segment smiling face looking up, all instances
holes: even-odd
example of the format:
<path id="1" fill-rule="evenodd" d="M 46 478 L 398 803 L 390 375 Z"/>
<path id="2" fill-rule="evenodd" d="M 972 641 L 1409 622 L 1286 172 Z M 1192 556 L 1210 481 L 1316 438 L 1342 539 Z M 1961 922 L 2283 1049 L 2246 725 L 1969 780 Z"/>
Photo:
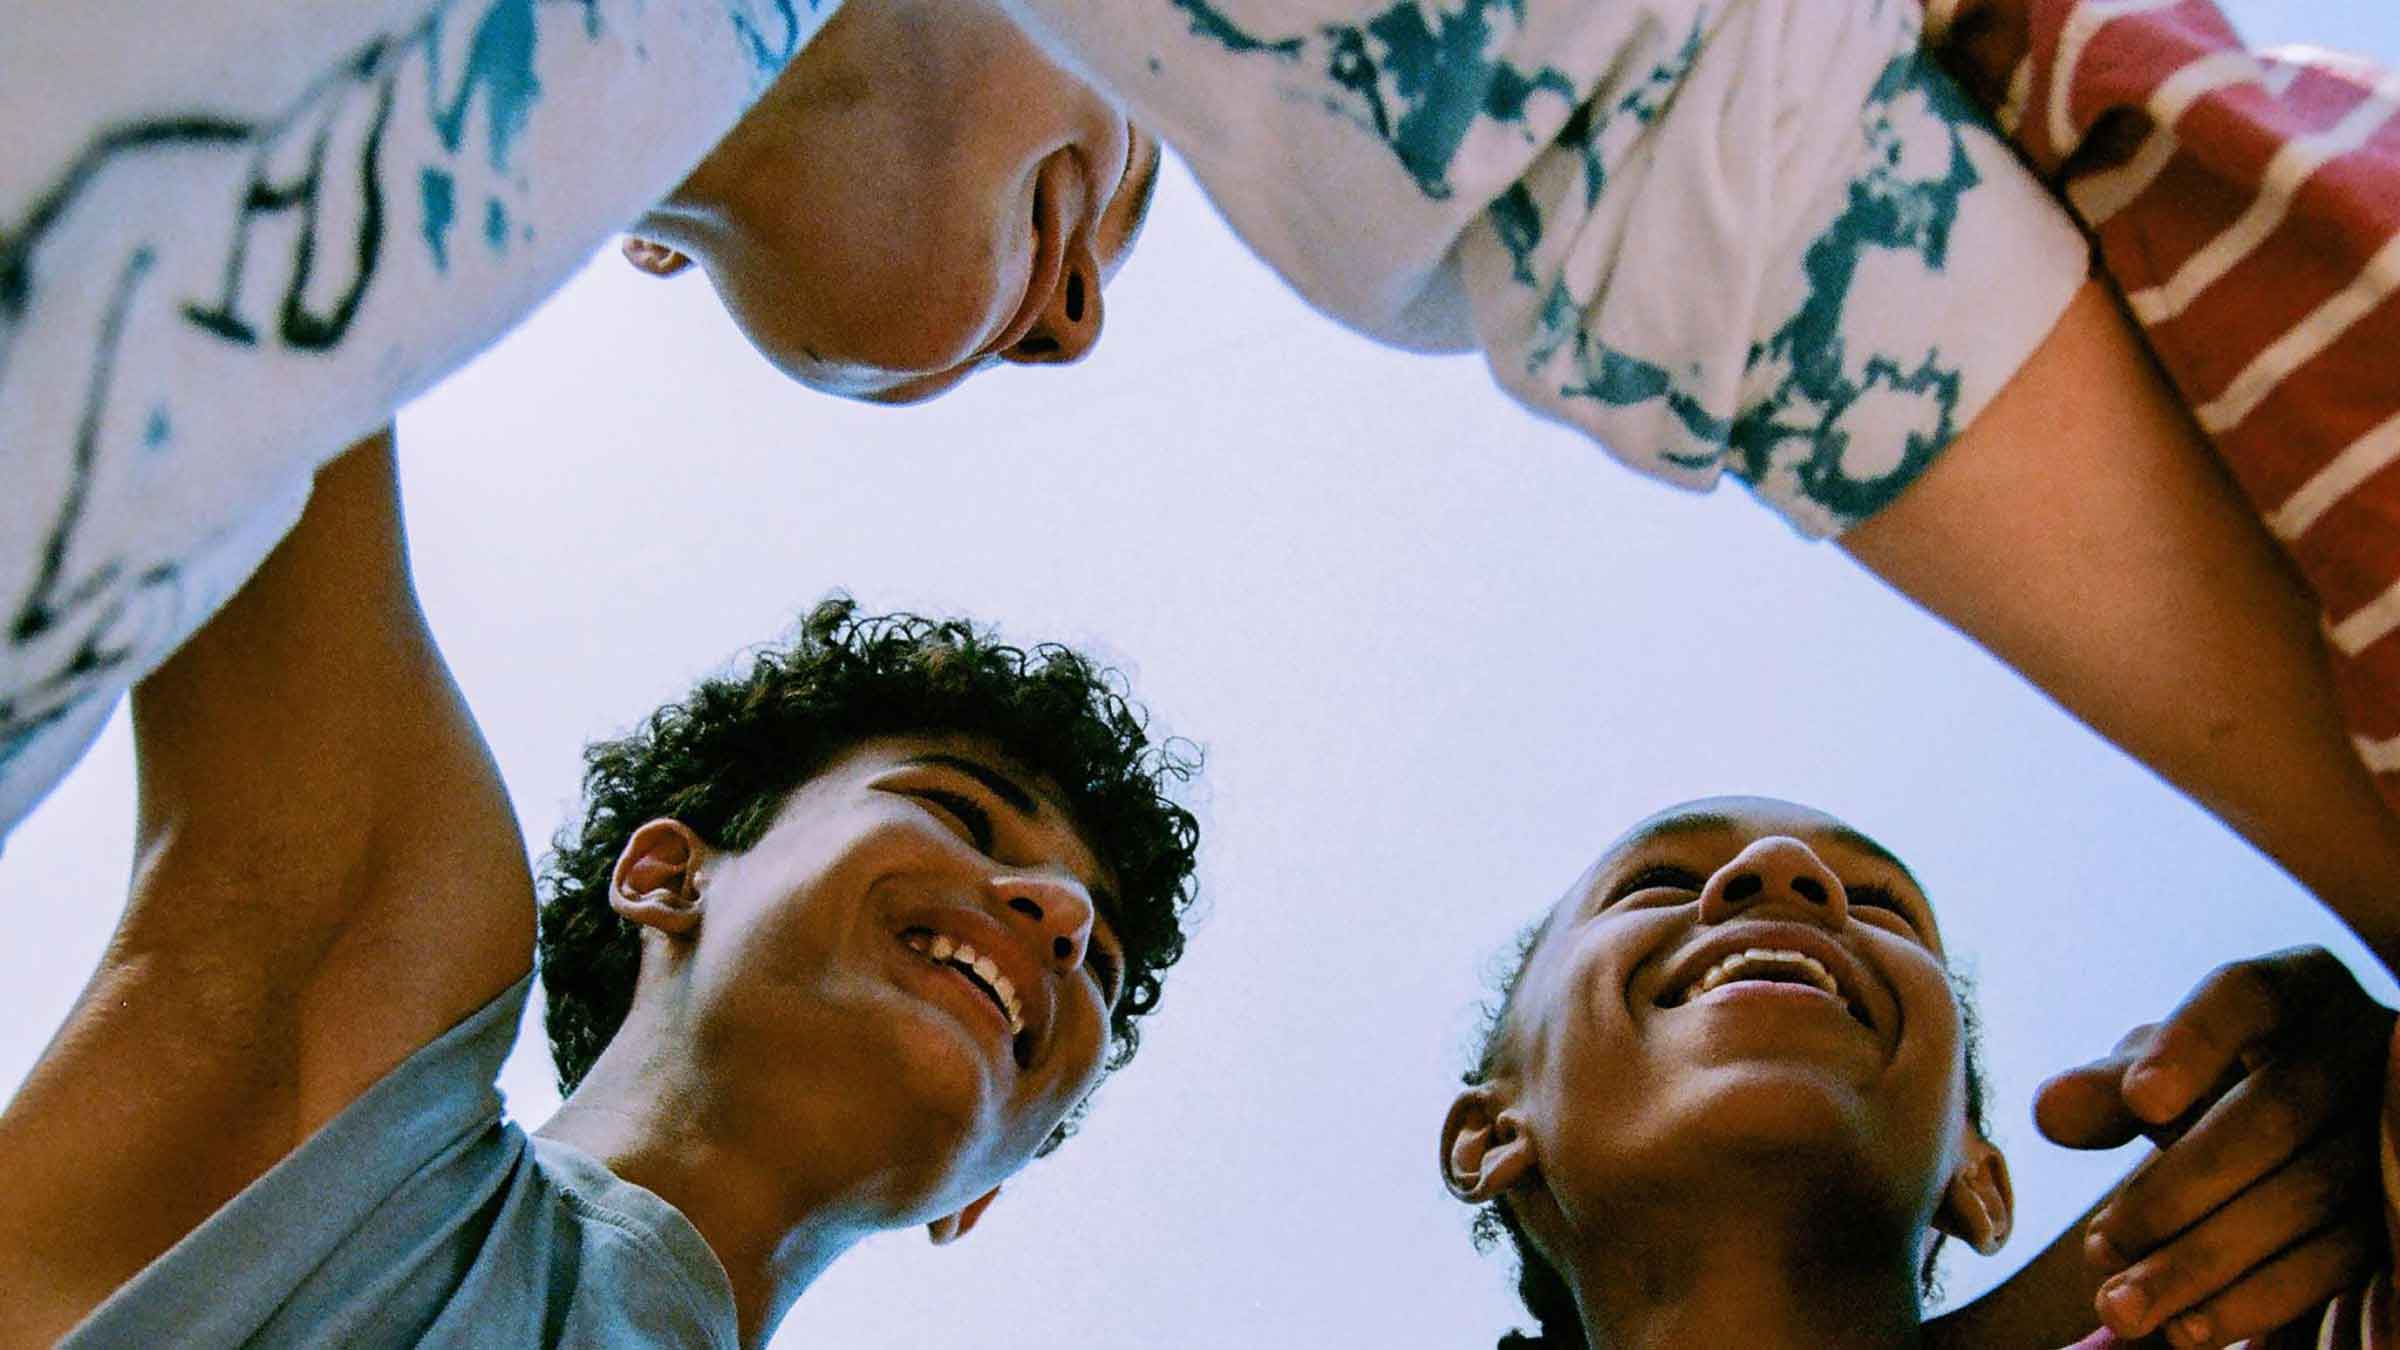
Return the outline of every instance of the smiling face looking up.
<path id="1" fill-rule="evenodd" d="M 1640 1320 L 1614 1294 L 1706 1285 L 1733 1243 L 1750 1280 L 1882 1284 L 1895 1317 L 1913 1320 L 1916 1265 L 1937 1222 L 1989 1248 L 2006 1235 L 2005 1168 L 1970 1120 L 1964 1030 L 1930 906 L 1908 870 L 1873 840 L 1822 812 L 1763 798 L 1717 798 L 1668 809 L 1629 830 L 1550 912 L 1526 954 L 1484 1062 L 1444 1123 L 1443 1171 L 1454 1192 L 1476 1204 L 1499 1200 L 1538 1254 L 1564 1275 L 1587 1321 Z"/>
<path id="2" fill-rule="evenodd" d="M 646 943 L 644 984 L 672 984 L 679 1036 L 709 1097 L 711 1129 L 746 1151 L 772 1156 L 782 1141 L 806 1140 L 811 1153 L 854 1154 L 850 1174 L 875 1177 L 891 1222 L 923 1221 L 959 1211 L 1031 1160 L 1102 1076 L 1125 959 L 1110 921 L 1111 881 L 1051 786 L 975 737 L 883 736 L 857 744 L 791 793 L 761 840 L 739 853 L 708 850 L 672 820 L 637 830 L 619 867 L 622 914 L 653 926 L 641 896 L 689 879 L 698 921 L 682 934 L 661 923 Z M 845 1121 L 838 1131 L 822 1124 L 830 1102 Z"/>
<path id="3" fill-rule="evenodd" d="M 1106 97 L 1058 65 L 994 6 L 981 0 L 854 0 L 833 17 L 756 105 L 676 192 L 634 226 L 626 255 L 642 269 L 668 275 L 698 261 L 734 319 L 761 354 L 792 378 L 819 390 L 882 403 L 929 399 L 992 363 L 1057 364 L 1079 360 L 1100 338 L 1103 287 L 1130 251 L 1155 185 L 1161 150 Z"/>

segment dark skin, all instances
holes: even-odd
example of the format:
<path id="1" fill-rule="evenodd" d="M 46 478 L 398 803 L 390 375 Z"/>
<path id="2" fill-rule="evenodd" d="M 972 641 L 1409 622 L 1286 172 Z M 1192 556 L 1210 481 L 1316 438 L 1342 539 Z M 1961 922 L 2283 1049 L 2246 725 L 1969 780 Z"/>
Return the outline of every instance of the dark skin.
<path id="1" fill-rule="evenodd" d="M 1504 1073 L 1461 1097 L 1445 1136 L 1445 1172 L 1464 1199 L 1508 1192 L 1516 1215 L 1576 1287 L 1594 1344 L 1691 1344 L 1744 1327 L 1744 1343 L 1897 1344 L 2018 1346 L 2069 1343 L 2091 1330 L 2102 1269 L 2084 1261 L 2086 1235 L 2102 1233 L 2144 1257 L 2134 1273 L 2159 1296 L 2145 1332 L 2188 1300 L 2210 1325 L 2176 1330 L 2172 1344 L 2219 1343 L 2278 1325 L 2352 1283 L 2381 1255 L 2370 1138 L 2390 1016 L 2367 1000 L 2336 960 L 2314 948 L 2236 964 L 2212 975 L 2164 1022 L 2129 1035 L 2116 1054 L 2052 1080 L 2037 1104 L 2044 1133 L 2069 1146 L 2110 1147 L 2142 1132 L 2172 1143 L 2006 1285 L 1969 1308 L 1920 1327 L 1912 1257 L 1927 1222 L 1989 1250 L 2006 1236 L 2006 1166 L 1960 1117 L 1942 1144 L 1941 1077 L 1907 1039 L 1941 1041 L 1948 996 L 1923 978 L 1940 941 L 1921 892 L 1888 853 L 1829 818 L 1779 803 L 1732 799 L 1665 814 L 1629 836 L 1556 911 L 1516 996 Z M 1822 995 L 1716 1004 L 1662 996 L 1688 944 L 1756 930 L 1766 945 L 1841 944 L 1821 954 L 1868 1021 L 1908 1029 L 1882 1053 L 1857 1019 L 1827 1018 Z M 1608 1089 L 1574 1086 L 1586 1055 Z M 1608 1215 L 1586 1239 L 1576 1214 Z M 1705 1014 L 1705 1038 L 1679 1023 Z M 1643 1232 L 1638 1251 L 1616 1235 Z"/>
<path id="2" fill-rule="evenodd" d="M 2028 1334 L 2059 1335 L 2098 1316 L 2122 1337 L 2182 1346 L 2225 1345 L 2265 1333 L 2308 1314 L 2388 1259 L 2375 1168 L 2377 1108 L 2394 1016 L 2366 996 L 2346 967 L 2323 949 L 2309 946 L 2229 964 L 2211 973 L 2161 1022 L 2136 1028 L 2109 1055 L 2049 1080 L 2035 1096 L 2035 1121 L 2047 1139 L 2072 1148 L 2113 1148 L 2142 1136 L 2159 1146 L 2120 1186 L 2000 1290 L 1934 1325 L 1955 1323 L 1964 1344 L 2024 1344 Z"/>
<path id="3" fill-rule="evenodd" d="M 1444 1175 L 1459 1198 L 1479 1204 L 1505 1195 L 1520 1224 L 1574 1293 L 1590 1344 L 1603 1346 L 1889 1347 L 1922 1343 L 1915 1268 L 1928 1228 L 1937 1225 L 1988 1251 L 2006 1238 L 2011 1204 L 2005 1161 L 1966 1119 L 1961 1032 L 1930 910 L 1904 870 L 1833 818 L 1780 802 L 1715 798 L 1653 818 L 1605 857 L 1554 909 L 1517 985 L 1495 1075 L 1460 1095 L 1444 1128 Z M 1709 980 L 1741 952 L 1770 952 L 1789 980 Z"/>
<path id="4" fill-rule="evenodd" d="M 522 838 L 488 751 L 431 638 L 408 580 L 389 442 L 379 437 L 326 467 L 304 519 L 239 596 L 136 693 L 141 820 L 133 895 L 100 968 L 0 1122 L 0 1145 L 18 1160 L 0 1222 L 0 1346 L 45 1346 L 416 1050 L 522 978 L 531 964 L 535 902 Z M 543 1131 L 577 1145 L 685 1212 L 728 1270 L 744 1341 L 757 1344 L 824 1265 L 871 1232 L 924 1224 L 938 1242 L 962 1237 L 1098 1079 L 1106 1052 L 1115 940 L 1095 900 L 1111 883 L 1050 786 L 972 737 L 926 736 L 864 740 L 793 791 L 760 843 L 739 854 L 714 848 L 677 820 L 635 829 L 618 864 L 610 902 L 646 935 L 633 1012 L 579 1089 Z M 1008 976 L 1021 1028 L 970 983 L 906 944 L 918 928 L 968 938 Z"/>

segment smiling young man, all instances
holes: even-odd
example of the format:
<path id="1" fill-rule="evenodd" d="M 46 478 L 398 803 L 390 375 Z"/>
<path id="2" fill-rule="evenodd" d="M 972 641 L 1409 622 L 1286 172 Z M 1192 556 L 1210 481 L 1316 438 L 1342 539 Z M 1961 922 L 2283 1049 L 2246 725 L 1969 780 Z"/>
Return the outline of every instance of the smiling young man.
<path id="1" fill-rule="evenodd" d="M 241 595 L 137 694 L 141 845 L 130 905 L 98 973 L 0 1122 L 0 1146 L 19 1162 L 0 1223 L 0 1345 L 757 1345 L 825 1266 L 870 1232 L 923 1224 L 942 1242 L 970 1232 L 1005 1180 L 1064 1137 L 1095 1084 L 1125 1061 L 1183 941 L 1196 827 L 1162 792 L 1190 766 L 1150 740 L 1108 676 L 1065 648 L 1015 649 L 964 623 L 857 617 L 845 601 L 819 607 L 797 636 L 589 751 L 585 815 L 562 836 L 538 888 L 540 972 L 566 1104 L 532 1136 L 504 1117 L 493 1084 L 532 982 L 537 889 L 492 762 L 425 628 L 406 575 L 389 447 L 373 444 L 327 466 L 305 519 Z"/>
<path id="2" fill-rule="evenodd" d="M 992 365 L 1074 362 L 1100 338 L 1103 287 L 1134 244 L 1159 167 L 1159 150 L 1112 101 L 1046 55 L 988 0 L 384 0 L 305 14 L 248 0 L 215 0 L 145 19 L 139 43 L 90 15 L 24 7 L 0 19 L 0 44 L 30 76 L 0 92 L 13 140 L 0 165 L 0 462 L 11 485 L 0 517 L 0 833 L 37 802 L 97 733 L 117 695 L 155 667 L 231 595 L 299 514 L 315 467 L 505 332 L 618 230 L 636 231 L 627 256 L 652 273 L 698 263 L 751 343 L 778 369 L 819 391 L 895 404 L 929 398 Z"/>

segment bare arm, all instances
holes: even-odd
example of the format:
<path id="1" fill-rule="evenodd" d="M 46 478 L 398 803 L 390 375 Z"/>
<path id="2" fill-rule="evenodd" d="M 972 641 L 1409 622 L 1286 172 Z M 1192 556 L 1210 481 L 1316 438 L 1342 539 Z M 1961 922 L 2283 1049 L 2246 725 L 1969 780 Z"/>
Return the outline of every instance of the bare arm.
<path id="1" fill-rule="evenodd" d="M 2400 829 L 2348 742 L 2320 644 L 2313 601 L 2222 470 L 2113 303 L 2096 283 L 2081 293 L 2045 344 L 1942 459 L 1892 505 L 1845 536 L 1844 548 L 1887 583 L 1992 651 L 2082 720 L 2217 815 L 2307 886 L 2389 963 L 2400 954 Z"/>
<path id="2" fill-rule="evenodd" d="M 15 1160 L 0 1223 L 0 1344 L 45 1346 L 407 1056 L 521 976 L 530 965 L 533 901 L 522 841 L 493 763 L 429 635 L 408 580 L 389 441 L 377 436 L 324 470 L 303 521 L 227 609 L 138 690 L 135 711 L 140 788 L 138 848 L 130 903 L 98 971 L 0 1124 L 0 1151 Z"/>

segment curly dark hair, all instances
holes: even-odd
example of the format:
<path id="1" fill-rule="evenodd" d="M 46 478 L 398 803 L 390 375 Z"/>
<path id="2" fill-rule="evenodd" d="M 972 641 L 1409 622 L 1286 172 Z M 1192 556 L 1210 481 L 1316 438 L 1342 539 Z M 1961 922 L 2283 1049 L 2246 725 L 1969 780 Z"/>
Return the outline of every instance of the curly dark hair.
<path id="1" fill-rule="evenodd" d="M 641 960 L 637 928 L 613 912 L 608 893 L 617 859 L 632 832 L 648 820 L 671 816 L 715 847 L 740 852 L 761 840 L 791 792 L 854 744 L 880 735 L 946 733 L 986 738 L 1057 786 L 1082 836 L 1116 879 L 1116 897 L 1103 912 L 1124 947 L 1123 991 L 1111 1018 L 1110 1073 L 1130 1062 L 1138 1047 L 1138 1021 L 1159 1003 L 1164 972 L 1184 953 L 1185 923 L 1195 902 L 1196 820 L 1165 793 L 1199 771 L 1200 751 L 1186 740 L 1151 741 L 1144 709 L 1128 700 L 1123 676 L 1062 645 L 1016 648 L 968 621 L 899 614 L 861 617 L 850 597 L 836 593 L 807 614 L 790 644 L 755 653 L 745 669 L 702 681 L 685 699 L 658 709 L 629 735 L 587 747 L 584 818 L 562 829 L 541 868 L 538 942 L 549 1037 L 561 1093 L 571 1093 L 625 1020 Z M 1045 1154 L 1072 1132 L 1072 1116 L 1044 1146 Z"/>
<path id="2" fill-rule="evenodd" d="M 1537 1250 L 1504 1195 L 1478 1208 L 1471 1230 L 1476 1250 L 1488 1252 L 1506 1241 L 1516 1260 L 1518 1297 L 1537 1324 L 1534 1331 L 1511 1330 L 1500 1337 L 1496 1350 L 1589 1350 L 1579 1308 L 1565 1280 Z M 1506 1030 L 1523 975 L 1547 931 L 1547 915 L 1520 932 L 1496 975 L 1494 999 L 1485 1006 L 1475 1063 L 1461 1078 L 1468 1087 L 1488 1083 L 1508 1066 Z M 1987 1090 L 1982 1064 L 1981 1029 L 1969 977 L 1955 967 L 1945 967 L 1961 1016 L 1968 1118 L 1988 1137 Z M 1938 1258 L 1947 1237 L 1937 1233 L 1918 1270 L 1921 1293 L 1929 1300 L 1940 1293 Z"/>

